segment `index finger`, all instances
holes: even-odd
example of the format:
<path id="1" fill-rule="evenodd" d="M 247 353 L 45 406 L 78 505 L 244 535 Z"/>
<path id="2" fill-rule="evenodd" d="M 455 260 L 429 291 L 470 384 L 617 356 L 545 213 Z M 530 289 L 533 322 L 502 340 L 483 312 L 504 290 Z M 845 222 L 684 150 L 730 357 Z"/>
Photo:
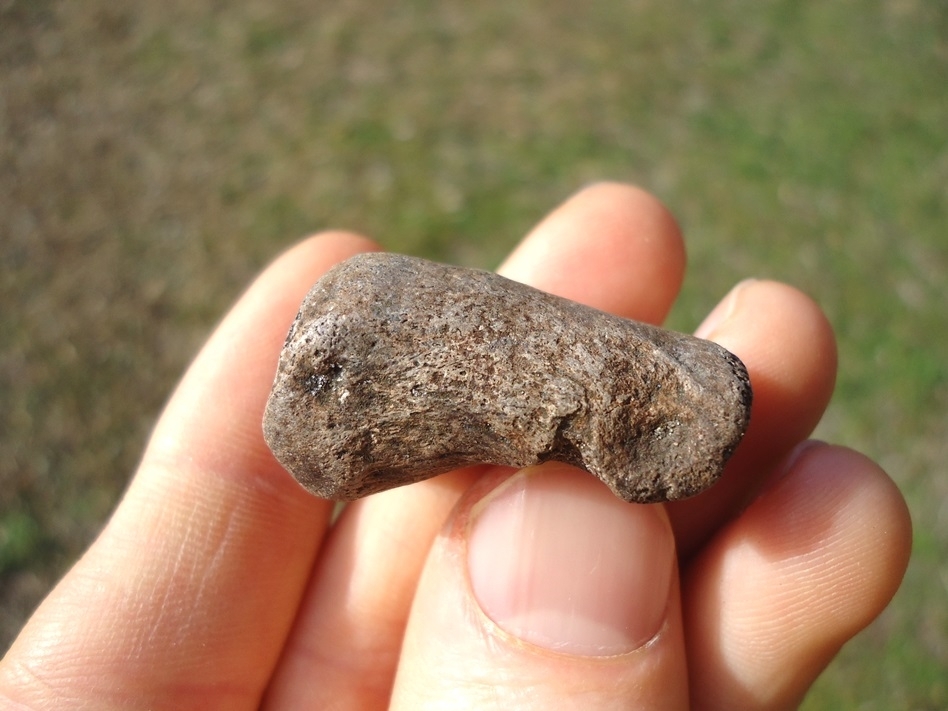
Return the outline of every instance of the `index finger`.
<path id="1" fill-rule="evenodd" d="M 249 289 L 202 350 L 166 407 L 130 489 L 101 536 L 37 611 L 0 666 L 0 692 L 27 704 L 74 702 L 71 707 L 122 705 L 133 699 L 136 707 L 255 708 L 282 646 L 331 511 L 331 504 L 306 494 L 279 466 L 264 443 L 261 430 L 262 414 L 281 345 L 300 302 L 314 280 L 336 263 L 356 253 L 378 248 L 366 239 L 334 232 L 305 242 L 278 259 Z"/>

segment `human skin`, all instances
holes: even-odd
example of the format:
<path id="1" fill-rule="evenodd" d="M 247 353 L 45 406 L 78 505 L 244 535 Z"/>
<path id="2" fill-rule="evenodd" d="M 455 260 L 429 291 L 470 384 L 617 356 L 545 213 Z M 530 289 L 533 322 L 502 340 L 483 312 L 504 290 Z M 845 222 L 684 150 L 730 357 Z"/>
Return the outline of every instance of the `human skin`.
<path id="1" fill-rule="evenodd" d="M 517 708 L 778 709 L 795 707 L 836 650 L 883 610 L 900 583 L 909 556 L 911 525 L 903 499 L 887 475 L 866 457 L 846 448 L 806 441 L 832 394 L 836 365 L 833 332 L 817 306 L 797 290 L 771 281 L 742 281 L 697 330 L 741 357 L 750 374 L 755 396 L 750 428 L 718 485 L 695 498 L 666 505 L 625 504 L 589 475 L 556 463 L 519 472 L 496 467 L 474 467 L 362 499 L 333 519 L 333 504 L 307 494 L 274 460 L 263 440 L 260 423 L 283 338 L 308 287 L 333 264 L 377 245 L 349 233 L 325 233 L 305 241 L 276 260 L 246 292 L 193 363 L 168 404 L 125 496 L 99 537 L 35 613 L 0 664 L 0 708 L 233 709 Z M 516 280 L 622 316 L 660 324 L 675 298 L 685 270 L 681 233 L 667 211 L 650 195 L 625 185 L 599 184 L 574 195 L 529 234 L 498 271 Z"/>

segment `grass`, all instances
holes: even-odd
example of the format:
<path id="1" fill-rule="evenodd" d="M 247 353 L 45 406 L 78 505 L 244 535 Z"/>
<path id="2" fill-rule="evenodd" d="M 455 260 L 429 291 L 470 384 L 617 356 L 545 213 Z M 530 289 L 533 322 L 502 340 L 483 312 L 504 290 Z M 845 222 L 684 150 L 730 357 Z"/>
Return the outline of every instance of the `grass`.
<path id="1" fill-rule="evenodd" d="M 826 3 L 732 0 L 709 6 L 687 2 L 503 3 L 254 0 L 236 5 L 175 0 L 151 7 L 116 7 L 114 3 L 7 0 L 0 9 L 0 399 L 0 635 L 7 643 L 38 600 L 99 529 L 123 489 L 165 396 L 211 327 L 257 270 L 305 232 L 336 225 L 372 234 L 392 249 L 477 266 L 493 266 L 535 220 L 582 184 L 604 177 L 637 182 L 660 195 L 680 219 L 687 236 L 691 270 L 670 324 L 691 329 L 732 283 L 748 275 L 776 277 L 804 288 L 825 307 L 840 336 L 839 390 L 818 434 L 865 450 L 889 469 L 909 499 L 917 531 L 913 561 L 902 590 L 883 618 L 844 649 L 809 697 L 805 708 L 936 708 L 948 705 L 948 517 L 944 515 L 948 398 L 944 276 L 948 271 L 948 91 L 948 11 L 943 3 L 859 0 Z"/>

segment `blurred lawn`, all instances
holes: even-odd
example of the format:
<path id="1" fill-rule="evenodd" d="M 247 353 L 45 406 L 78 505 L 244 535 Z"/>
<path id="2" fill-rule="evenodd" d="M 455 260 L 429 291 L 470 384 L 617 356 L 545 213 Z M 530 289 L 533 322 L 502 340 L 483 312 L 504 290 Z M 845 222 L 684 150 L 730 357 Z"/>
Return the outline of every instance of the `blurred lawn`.
<path id="1" fill-rule="evenodd" d="M 677 0 L 608 0 L 597 3 L 337 0 L 333 2 L 176 0 L 128 7 L 105 1 L 4 0 L 0 9 L 0 649 L 6 645 L 43 594 L 94 535 L 118 498 L 167 393 L 216 320 L 265 262 L 304 233 L 334 225 L 364 231 L 393 249 L 471 265 L 492 266 L 540 216 L 584 183 L 604 178 L 634 181 L 659 194 L 679 217 L 687 236 L 692 268 L 671 325 L 690 330 L 733 282 L 750 275 L 780 278 L 800 286 L 822 303 L 838 330 L 841 352 L 840 387 L 818 435 L 863 449 L 882 462 L 909 497 L 916 528 L 915 555 L 904 586 L 883 618 L 844 649 L 807 701 L 806 709 L 945 708 L 948 698 L 948 414 L 945 275 L 948 261 L 948 4 L 908 0 L 801 3 L 790 0 L 733 0 L 710 5 Z"/>

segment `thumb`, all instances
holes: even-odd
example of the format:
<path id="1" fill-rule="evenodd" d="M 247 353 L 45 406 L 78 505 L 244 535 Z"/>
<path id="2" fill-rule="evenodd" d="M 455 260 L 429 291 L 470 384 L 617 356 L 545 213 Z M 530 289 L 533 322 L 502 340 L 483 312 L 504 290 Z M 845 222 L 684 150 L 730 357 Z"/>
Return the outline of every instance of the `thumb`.
<path id="1" fill-rule="evenodd" d="M 663 507 L 623 503 L 595 478 L 568 466 L 552 464 L 486 477 L 463 498 L 432 549 L 415 596 L 393 694 L 392 708 L 419 709 L 450 704 L 452 708 L 492 708 L 549 709 L 576 707 L 593 710 L 611 708 L 687 708 L 688 695 L 674 539 Z"/>

